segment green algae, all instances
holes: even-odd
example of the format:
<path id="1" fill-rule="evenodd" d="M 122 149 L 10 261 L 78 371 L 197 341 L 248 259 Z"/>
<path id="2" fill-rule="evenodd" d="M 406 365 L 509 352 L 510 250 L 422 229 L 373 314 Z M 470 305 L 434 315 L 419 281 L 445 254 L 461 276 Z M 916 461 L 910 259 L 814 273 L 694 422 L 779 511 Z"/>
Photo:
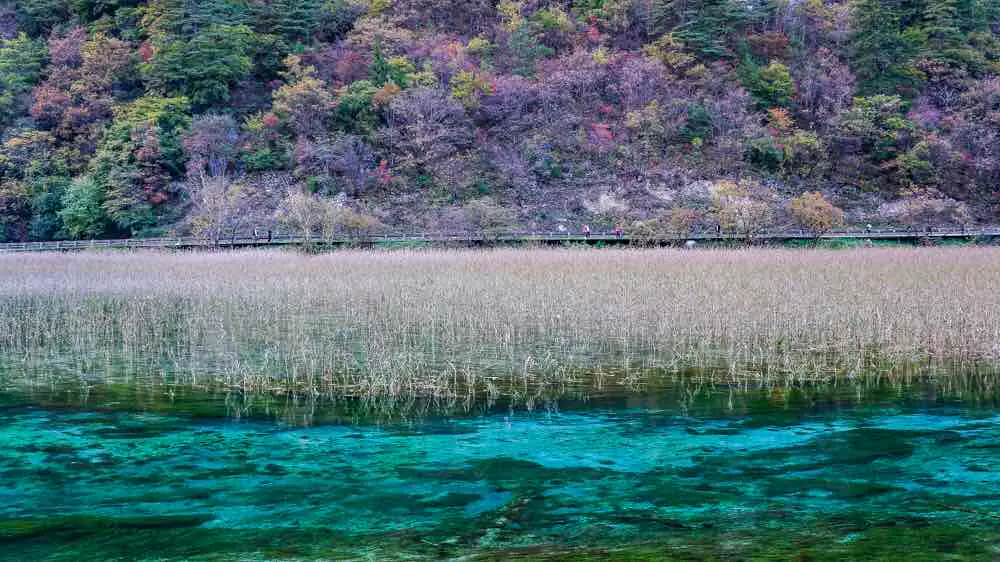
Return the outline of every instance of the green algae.
<path id="1" fill-rule="evenodd" d="M 36 518 L 0 519 L 0 541 L 11 542 L 43 536 L 57 539 L 61 536 L 88 536 L 96 532 L 109 533 L 126 532 L 134 530 L 189 528 L 198 527 L 211 518 L 204 516 L 169 516 L 118 518 L 76 515 L 74 516 Z"/>
<path id="2" fill-rule="evenodd" d="M 509 402 L 409 409 L 420 415 L 356 417 L 361 412 L 388 411 L 344 400 L 313 404 L 315 414 L 305 426 L 270 413 L 227 418 L 226 396 L 188 394 L 199 406 L 146 410 L 147 402 L 126 402 L 120 389 L 104 398 L 97 387 L 85 405 L 57 391 L 40 397 L 0 392 L 0 479 L 0 550 L 11 560 L 147 559 L 166 560 L 472 559 L 589 560 L 982 560 L 1000 557 L 1000 448 L 1000 409 L 981 397 L 962 403 L 930 383 L 890 388 L 870 387 L 861 400 L 857 387 L 744 390 L 722 387 L 645 390 L 639 393 L 554 397 L 547 407 L 528 410 Z"/>

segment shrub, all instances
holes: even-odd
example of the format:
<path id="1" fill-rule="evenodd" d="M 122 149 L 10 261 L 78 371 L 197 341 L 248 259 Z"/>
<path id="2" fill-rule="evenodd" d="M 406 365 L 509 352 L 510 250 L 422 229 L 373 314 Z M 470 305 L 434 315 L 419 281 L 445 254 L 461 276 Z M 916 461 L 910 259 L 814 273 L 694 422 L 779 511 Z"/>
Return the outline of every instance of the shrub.
<path id="1" fill-rule="evenodd" d="M 788 210 L 798 225 L 819 236 L 831 230 L 844 224 L 844 212 L 824 198 L 820 192 L 807 192 L 789 201 Z"/>
<path id="2" fill-rule="evenodd" d="M 774 206 L 773 202 L 775 195 L 771 190 L 752 182 L 737 182 L 725 180 L 714 185 L 712 192 L 712 216 L 722 230 L 728 233 L 749 238 L 756 234 L 767 230 L 774 223 Z"/>

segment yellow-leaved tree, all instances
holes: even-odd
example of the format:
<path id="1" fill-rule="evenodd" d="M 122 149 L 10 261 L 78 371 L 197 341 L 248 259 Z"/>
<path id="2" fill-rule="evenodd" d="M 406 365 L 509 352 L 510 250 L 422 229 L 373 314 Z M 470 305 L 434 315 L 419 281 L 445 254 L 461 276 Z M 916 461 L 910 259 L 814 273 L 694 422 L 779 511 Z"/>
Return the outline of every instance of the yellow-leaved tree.
<path id="1" fill-rule="evenodd" d="M 844 224 L 844 212 L 830 202 L 819 192 L 806 192 L 788 202 L 788 211 L 799 226 L 811 232 L 816 236 L 820 236 Z"/>
<path id="2" fill-rule="evenodd" d="M 775 195 L 774 191 L 755 182 L 745 181 L 738 182 L 725 180 L 716 183 L 712 190 L 712 207 L 711 214 L 723 232 L 749 239 L 771 227 L 774 223 Z"/>

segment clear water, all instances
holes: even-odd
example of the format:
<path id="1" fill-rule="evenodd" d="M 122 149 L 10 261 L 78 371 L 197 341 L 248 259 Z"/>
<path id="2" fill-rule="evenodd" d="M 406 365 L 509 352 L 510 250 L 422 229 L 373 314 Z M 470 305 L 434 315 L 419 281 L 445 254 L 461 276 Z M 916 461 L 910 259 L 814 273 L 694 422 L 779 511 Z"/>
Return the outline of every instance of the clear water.
<path id="1" fill-rule="evenodd" d="M 505 403 L 407 404 L 257 402 L 239 397 L 128 388 L 96 388 L 83 395 L 60 387 L 0 392 L 0 560 L 98 560 L 472 559 L 963 560 L 1000 560 L 1000 392 L 944 393 L 938 384 L 924 381 L 913 385 L 754 390 L 668 385 L 644 392 L 556 395 L 529 408 Z"/>

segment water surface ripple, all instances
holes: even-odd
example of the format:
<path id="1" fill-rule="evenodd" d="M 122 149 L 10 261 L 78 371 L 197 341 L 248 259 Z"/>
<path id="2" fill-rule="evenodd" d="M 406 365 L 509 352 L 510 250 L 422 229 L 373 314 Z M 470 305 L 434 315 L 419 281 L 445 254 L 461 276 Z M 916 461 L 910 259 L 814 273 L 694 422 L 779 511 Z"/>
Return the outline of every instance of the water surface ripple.
<path id="1" fill-rule="evenodd" d="M 100 403 L 74 407 L 4 394 L 0 406 L 0 558 L 7 560 L 150 559 L 510 559 L 858 559 L 996 559 L 1000 557 L 1000 414 L 994 404 L 944 400 L 921 388 L 868 400 L 802 400 L 760 389 L 732 408 L 732 390 L 718 388 L 708 406 L 693 409 L 652 395 L 571 401 L 531 411 L 496 404 L 465 415 L 439 414 L 406 421 L 366 420 L 297 426 L 260 416 L 247 418 L 155 412 Z"/>

